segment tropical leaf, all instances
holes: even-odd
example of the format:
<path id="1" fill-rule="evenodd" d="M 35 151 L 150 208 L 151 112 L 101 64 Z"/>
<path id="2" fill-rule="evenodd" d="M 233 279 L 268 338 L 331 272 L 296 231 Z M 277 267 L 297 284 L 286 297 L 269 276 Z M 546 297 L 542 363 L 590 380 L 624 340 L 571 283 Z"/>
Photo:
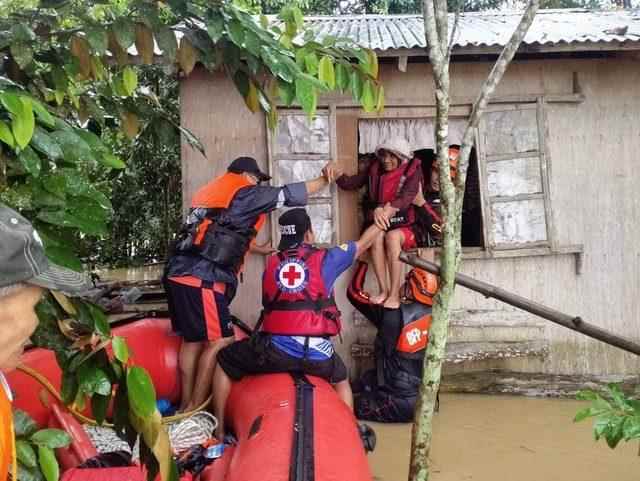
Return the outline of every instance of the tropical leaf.
<path id="1" fill-rule="evenodd" d="M 334 89 L 336 84 L 335 71 L 332 59 L 328 56 L 323 56 L 320 61 L 318 67 L 318 76 L 319 80 L 327 84 L 329 89 Z"/>

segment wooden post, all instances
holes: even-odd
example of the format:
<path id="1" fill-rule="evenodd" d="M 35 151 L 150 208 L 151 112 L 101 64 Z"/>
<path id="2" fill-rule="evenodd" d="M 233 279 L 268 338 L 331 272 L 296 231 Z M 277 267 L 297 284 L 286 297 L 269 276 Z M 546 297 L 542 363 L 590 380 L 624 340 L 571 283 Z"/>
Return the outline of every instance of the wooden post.
<path id="1" fill-rule="evenodd" d="M 490 284 L 472 278 L 463 274 L 457 273 L 455 277 L 455 283 L 484 295 L 488 298 L 493 298 L 529 312 L 560 325 L 610 345 L 640 356 L 640 344 L 607 331 L 584 321 L 580 317 L 568 315 L 539 303 L 530 300 Z M 400 256 L 400 260 L 415 267 L 420 268 L 437 275 L 440 273 L 440 266 L 432 262 L 424 260 L 413 254 L 409 254 L 402 252 Z"/>

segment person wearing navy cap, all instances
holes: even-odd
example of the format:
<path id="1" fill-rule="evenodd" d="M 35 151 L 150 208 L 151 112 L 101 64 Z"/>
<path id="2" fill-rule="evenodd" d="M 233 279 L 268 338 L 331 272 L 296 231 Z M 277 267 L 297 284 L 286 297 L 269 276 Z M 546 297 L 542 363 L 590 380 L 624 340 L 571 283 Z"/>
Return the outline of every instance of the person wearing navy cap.
<path id="1" fill-rule="evenodd" d="M 218 350 L 233 340 L 229 306 L 235 295 L 238 277 L 246 255 L 251 250 L 265 253 L 273 250 L 254 245 L 255 237 L 265 222 L 267 213 L 284 206 L 306 206 L 308 196 L 327 186 L 332 171 L 324 168 L 323 175 L 311 180 L 274 187 L 260 184 L 271 179 L 261 171 L 255 158 L 243 156 L 232 161 L 224 174 L 215 178 L 196 192 L 192 199 L 191 208 L 167 264 L 163 281 L 167 295 L 173 330 L 183 338 L 179 359 L 181 379 L 181 402 L 179 410 L 188 411 L 202 405 L 209 393 Z"/>
<path id="2" fill-rule="evenodd" d="M 304 208 L 296 208 L 283 213 L 279 219 L 281 237 L 277 253 L 268 256 L 262 284 L 263 311 L 257 329 L 262 328 L 252 338 L 240 340 L 221 349 L 218 354 L 218 364 L 214 376 L 213 395 L 216 415 L 219 421 L 217 435 L 220 440 L 224 437 L 224 412 L 232 381 L 236 381 L 247 375 L 284 372 L 298 372 L 323 378 L 333 384 L 339 396 L 352 409 L 353 399 L 345 365 L 335 350 L 330 337 L 340 335 L 341 325 L 340 313 L 334 299 L 334 285 L 338 277 L 349 268 L 360 254 L 370 247 L 376 238 L 383 235 L 384 231 L 374 224 L 367 229 L 357 241 L 353 241 L 331 248 L 317 248 L 312 245 L 315 239 L 311 220 Z"/>

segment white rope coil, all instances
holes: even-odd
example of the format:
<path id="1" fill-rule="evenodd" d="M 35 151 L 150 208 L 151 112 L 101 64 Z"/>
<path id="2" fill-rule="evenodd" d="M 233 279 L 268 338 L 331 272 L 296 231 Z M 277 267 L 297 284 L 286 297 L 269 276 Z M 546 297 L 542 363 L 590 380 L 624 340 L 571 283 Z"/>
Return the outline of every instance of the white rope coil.
<path id="1" fill-rule="evenodd" d="M 210 413 L 202 411 L 182 420 L 166 426 L 173 451 L 178 455 L 195 445 L 199 445 L 212 438 L 214 432 L 218 425 L 217 419 Z M 118 437 L 115 431 L 111 428 L 98 426 L 84 425 L 83 427 L 99 453 L 106 453 L 120 450 L 132 453 L 132 459 L 135 460 L 139 458 L 139 444 L 137 441 L 132 451 L 127 443 Z"/>

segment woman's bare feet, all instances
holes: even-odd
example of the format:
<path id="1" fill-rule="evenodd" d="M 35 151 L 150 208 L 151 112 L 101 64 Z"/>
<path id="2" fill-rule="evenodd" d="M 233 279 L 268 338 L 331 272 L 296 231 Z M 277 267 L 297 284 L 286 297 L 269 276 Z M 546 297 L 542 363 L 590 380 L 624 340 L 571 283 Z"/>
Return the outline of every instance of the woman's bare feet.
<path id="1" fill-rule="evenodd" d="M 373 304 L 377 305 L 382 304 L 386 301 L 388 296 L 388 292 L 386 291 L 382 291 L 376 295 L 371 296 L 369 300 Z"/>
<path id="2" fill-rule="evenodd" d="M 390 309 L 398 309 L 400 306 L 400 301 L 399 297 L 395 296 L 389 296 L 384 303 L 383 307 Z"/>

